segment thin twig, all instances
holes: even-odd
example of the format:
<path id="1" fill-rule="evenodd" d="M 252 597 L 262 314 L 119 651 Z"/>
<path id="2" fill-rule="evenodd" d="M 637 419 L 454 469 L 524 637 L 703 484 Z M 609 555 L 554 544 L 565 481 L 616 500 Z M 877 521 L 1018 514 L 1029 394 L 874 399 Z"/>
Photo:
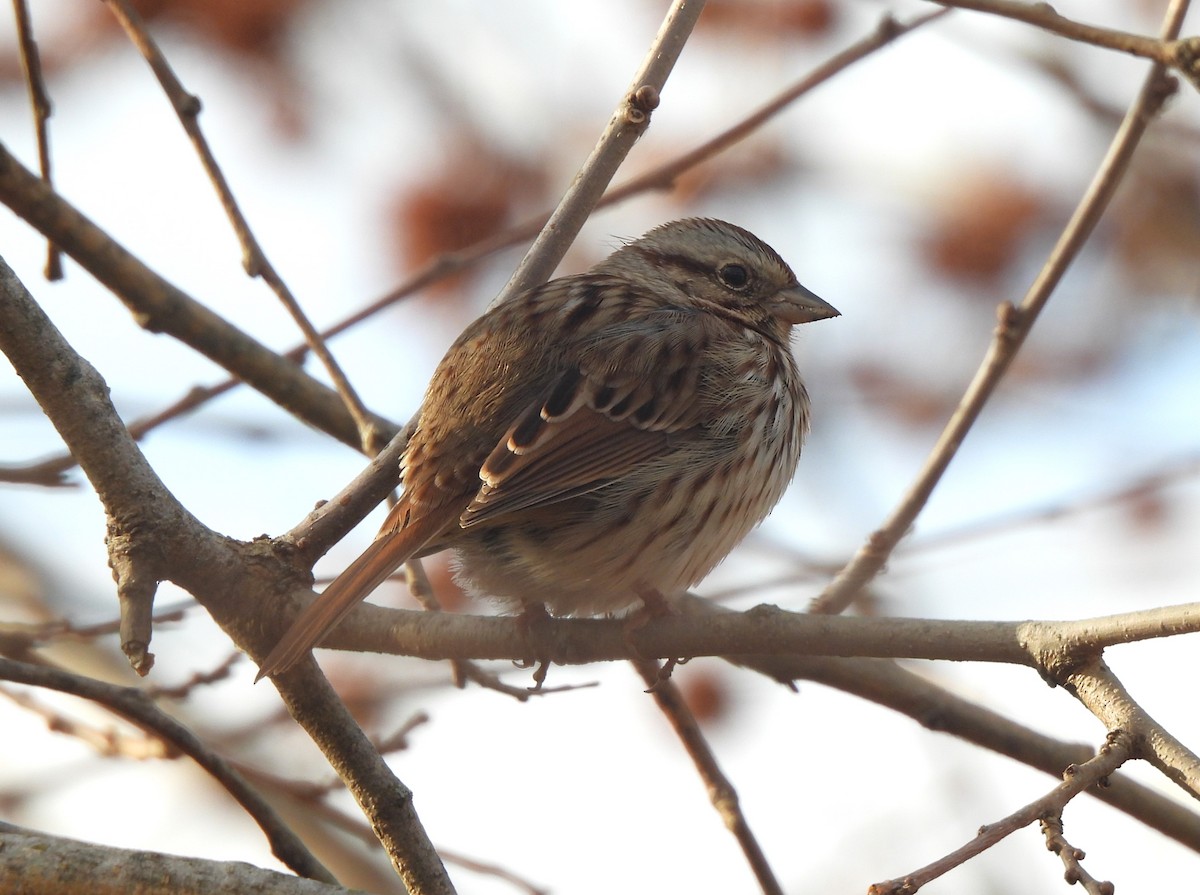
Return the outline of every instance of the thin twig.
<path id="1" fill-rule="evenodd" d="M 782 895 L 783 891 L 741 808 L 739 798 L 731 782 L 721 769 L 695 718 L 672 679 L 662 676 L 658 662 L 645 659 L 636 659 L 631 662 L 691 758 L 715 808 L 722 821 L 734 836 L 759 884 L 764 895 Z"/>
<path id="2" fill-rule="evenodd" d="M 598 142 L 544 226 L 528 252 L 493 303 L 497 304 L 547 281 L 582 227 L 601 199 L 612 178 L 637 140 L 646 130 L 667 79 L 705 4 L 705 0 L 673 0 L 660 29 Z"/>
<path id="3" fill-rule="evenodd" d="M 1089 187 L 1065 227 L 1044 266 L 1019 306 L 1003 303 L 998 310 L 999 326 L 980 366 L 913 484 L 884 524 L 874 532 L 823 593 L 810 605 L 810 611 L 833 614 L 843 611 L 862 587 L 879 574 L 897 544 L 908 532 L 974 424 L 998 386 L 1059 282 L 1087 241 L 1116 190 L 1145 131 L 1174 88 L 1162 65 L 1156 63 L 1129 109 Z M 1186 3 L 1176 3 L 1172 7 L 1164 32 L 1172 37 L 1178 33 Z"/>
<path id="4" fill-rule="evenodd" d="M 20 59 L 34 116 L 36 139 L 41 177 L 48 186 L 52 186 L 51 159 L 49 145 L 48 120 L 52 114 L 52 106 L 45 83 L 37 43 L 33 36 L 32 26 L 26 0 L 13 0 L 14 14 L 17 28 Z M 47 259 L 44 274 L 49 281 L 62 280 L 63 272 L 60 251 L 51 239 L 47 248 Z"/>
<path id="5" fill-rule="evenodd" d="M 917 17 L 907 22 L 898 22 L 889 15 L 881 20 L 872 34 L 854 43 L 820 64 L 752 113 L 699 146 L 631 179 L 606 193 L 600 207 L 617 202 L 651 189 L 665 189 L 671 187 L 680 175 L 746 139 L 799 99 L 866 57 L 919 28 L 946 16 L 951 11 L 943 9 Z"/>
<path id="6" fill-rule="evenodd" d="M 982 827 L 976 837 L 955 851 L 932 863 L 903 877 L 874 884 L 868 888 L 869 895 L 908 895 L 993 846 L 1012 833 L 1049 815 L 1058 814 L 1071 799 L 1093 786 L 1099 785 L 1132 756 L 1133 738 L 1122 731 L 1112 735 L 1092 758 L 1080 765 L 1070 765 L 1063 772 L 1064 782 L 1049 793 L 999 821 Z"/>
<path id="7" fill-rule="evenodd" d="M 149 64 L 193 145 L 228 217 L 243 250 L 243 265 L 249 277 L 262 277 L 288 311 L 303 334 L 307 344 L 326 369 L 337 391 L 357 426 L 364 452 L 371 456 L 377 453 L 384 435 L 375 426 L 373 420 L 319 333 L 262 249 L 234 197 L 226 179 L 199 125 L 200 100 L 185 89 L 150 35 L 141 17 L 128 0 L 105 0 L 131 40 Z"/>
<path id="8" fill-rule="evenodd" d="M 1065 869 L 1064 878 L 1069 885 L 1080 884 L 1088 895 L 1114 895 L 1115 888 L 1111 882 L 1097 880 L 1084 869 L 1081 862 L 1086 856 L 1083 851 L 1071 845 L 1065 838 L 1062 816 L 1060 812 L 1042 818 L 1040 824 L 1047 849 L 1059 856 Z"/>
<path id="9" fill-rule="evenodd" d="M 316 858 L 256 790 L 251 787 L 229 763 L 210 749 L 192 732 L 160 709 L 147 695 L 136 689 L 116 686 L 62 670 L 0 658 L 0 679 L 74 695 L 105 707 L 188 756 L 212 776 L 246 811 L 264 832 L 274 854 L 287 866 L 302 876 L 336 884 L 336 879 Z"/>
<path id="10" fill-rule="evenodd" d="M 1012 0 L 931 0 L 942 6 L 983 12 L 1026 23 L 1069 39 L 1146 58 L 1160 66 L 1177 70 L 1200 90 L 1200 70 L 1197 66 L 1200 43 L 1196 39 L 1176 40 L 1179 31 L 1156 38 L 1081 23 L 1058 14 L 1049 3 L 1025 3 Z"/>

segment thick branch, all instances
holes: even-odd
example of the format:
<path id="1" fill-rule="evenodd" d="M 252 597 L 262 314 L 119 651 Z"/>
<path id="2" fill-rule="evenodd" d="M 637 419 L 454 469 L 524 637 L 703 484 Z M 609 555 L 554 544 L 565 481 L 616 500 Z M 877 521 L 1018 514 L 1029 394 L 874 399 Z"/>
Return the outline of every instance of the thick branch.
<path id="1" fill-rule="evenodd" d="M 98 845 L 26 830 L 0 821 L 0 891 L 25 895 L 144 895 L 179 895 L 184 892 L 211 895 L 235 892 L 252 892 L 258 895 L 355 895 L 357 891 L 258 868 L 243 862 L 220 862 Z"/>
<path id="2" fill-rule="evenodd" d="M 1095 653 L 1100 642 L 1121 642 L 1200 631 L 1200 602 L 1150 611 L 1151 621 L 1141 625 L 1140 613 L 1132 612 L 1080 621 L 991 621 L 864 617 L 833 617 L 785 611 L 767 604 L 744 612 L 724 611 L 696 598 L 681 606 L 682 612 L 651 620 L 631 632 L 624 621 L 609 619 L 551 619 L 533 628 L 512 617 L 460 615 L 360 605 L 322 642 L 325 647 L 407 655 L 431 660 L 452 659 L 513 660 L 544 658 L 558 664 L 580 664 L 621 659 L 745 655 L 905 658 L 1009 663 L 1053 671 Z"/>
<path id="3" fill-rule="evenodd" d="M 279 632 L 261 622 L 274 600 L 307 575 L 307 567 L 297 567 L 295 553 L 265 540 L 241 545 L 208 530 L 183 509 L 155 475 L 109 402 L 103 380 L 65 341 L 8 268 L 0 264 L 0 345 L 79 461 L 102 500 L 110 520 L 110 540 L 116 535 L 132 562 L 180 585 L 196 596 L 239 647 L 260 658 Z M 315 683 L 285 693 L 292 713 L 302 719 L 363 808 L 402 878 L 414 893 L 452 892 L 442 864 L 415 814 L 407 791 L 318 674 Z"/>

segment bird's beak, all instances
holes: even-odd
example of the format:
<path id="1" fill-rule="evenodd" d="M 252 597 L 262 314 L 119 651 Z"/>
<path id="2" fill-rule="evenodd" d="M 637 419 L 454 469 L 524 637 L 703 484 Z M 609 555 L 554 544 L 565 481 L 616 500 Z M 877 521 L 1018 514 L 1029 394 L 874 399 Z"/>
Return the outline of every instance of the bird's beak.
<path id="1" fill-rule="evenodd" d="M 840 311 L 801 285 L 797 284 L 791 287 L 780 290 L 775 297 L 777 317 L 791 324 L 801 324 L 823 319 L 840 316 Z"/>

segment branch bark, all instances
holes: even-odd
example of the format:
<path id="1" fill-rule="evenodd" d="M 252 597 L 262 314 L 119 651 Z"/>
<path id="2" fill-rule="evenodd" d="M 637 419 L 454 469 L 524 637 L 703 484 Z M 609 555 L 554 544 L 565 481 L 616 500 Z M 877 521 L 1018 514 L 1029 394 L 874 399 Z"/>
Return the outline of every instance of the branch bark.
<path id="1" fill-rule="evenodd" d="M 108 515 L 110 555 L 120 592 L 124 581 L 170 579 L 193 594 L 239 647 L 260 659 L 278 635 L 269 606 L 288 591 L 311 583 L 311 576 L 296 552 L 266 540 L 241 545 L 206 528 L 180 505 L 154 473 L 116 413 L 100 375 L 73 351 L 7 266 L 0 262 L 0 345 L 90 479 Z M 313 673 L 303 686 L 281 686 L 290 711 L 304 724 L 362 807 L 410 892 L 440 895 L 454 891 L 444 869 L 413 808 L 410 792 L 395 776 L 321 676 Z"/>
<path id="2" fill-rule="evenodd" d="M 241 862 L 219 862 L 94 844 L 24 829 L 0 821 L 0 891 L 28 895 L 142 895 L 179 895 L 183 893 L 207 893 L 252 892 L 258 895 L 367 895 L 358 891 L 263 869 Z"/>

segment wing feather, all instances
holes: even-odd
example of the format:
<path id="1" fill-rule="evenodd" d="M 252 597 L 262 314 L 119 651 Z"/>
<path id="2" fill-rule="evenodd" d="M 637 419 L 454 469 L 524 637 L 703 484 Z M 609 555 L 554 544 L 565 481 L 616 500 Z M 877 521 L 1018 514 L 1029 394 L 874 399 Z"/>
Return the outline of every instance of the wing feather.
<path id="1" fill-rule="evenodd" d="M 517 417 L 483 463 L 480 472 L 481 486 L 458 521 L 465 528 L 520 510 L 552 504 L 605 487 L 701 435 L 714 410 L 689 399 L 711 355 L 712 335 L 701 317 L 670 308 L 659 313 L 613 324 L 591 337 L 578 353 L 578 365 L 565 371 Z"/>

